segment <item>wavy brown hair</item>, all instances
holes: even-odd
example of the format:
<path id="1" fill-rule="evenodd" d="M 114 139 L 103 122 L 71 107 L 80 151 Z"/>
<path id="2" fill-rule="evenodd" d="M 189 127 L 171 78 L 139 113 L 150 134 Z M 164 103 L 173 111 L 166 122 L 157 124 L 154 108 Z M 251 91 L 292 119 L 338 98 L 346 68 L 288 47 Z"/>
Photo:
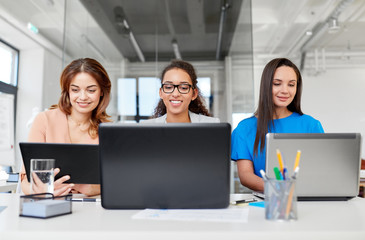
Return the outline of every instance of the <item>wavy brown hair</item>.
<path id="1" fill-rule="evenodd" d="M 61 96 L 57 105 L 51 106 L 51 109 L 59 108 L 61 111 L 67 115 L 70 115 L 72 106 L 70 102 L 69 91 L 70 86 L 71 82 L 77 74 L 82 73 L 86 73 L 92 76 L 98 83 L 100 87 L 101 91 L 100 101 L 98 105 L 92 112 L 90 120 L 89 119 L 90 125 L 88 131 L 89 135 L 93 138 L 96 138 L 98 135 L 98 127 L 100 123 L 105 122 L 110 122 L 110 116 L 106 113 L 106 109 L 110 101 L 111 82 L 107 73 L 103 66 L 97 61 L 93 59 L 89 58 L 81 58 L 71 62 L 63 71 L 60 78 Z"/>
<path id="2" fill-rule="evenodd" d="M 206 116 L 210 116 L 209 112 L 206 108 L 204 102 L 204 100 L 201 94 L 200 90 L 197 85 L 198 81 L 197 80 L 197 76 L 194 68 L 190 63 L 180 60 L 174 60 L 167 66 L 166 66 L 162 72 L 161 77 L 161 85 L 163 82 L 163 80 L 166 73 L 168 71 L 175 68 L 180 69 L 186 72 L 189 76 L 192 82 L 192 88 L 197 90 L 198 93 L 197 98 L 190 102 L 188 110 L 197 114 L 201 114 Z M 166 107 L 162 99 L 160 99 L 154 111 L 154 113 L 152 117 L 155 118 L 162 116 L 167 113 L 166 112 Z"/>
<path id="3" fill-rule="evenodd" d="M 265 138 L 268 131 L 275 127 L 273 119 L 275 112 L 275 106 L 273 100 L 272 91 L 273 79 L 276 69 L 282 66 L 286 66 L 293 69 L 297 77 L 297 89 L 296 94 L 292 102 L 287 106 L 288 110 L 292 112 L 296 112 L 303 115 L 301 108 L 302 79 L 300 72 L 296 65 L 288 59 L 284 58 L 277 58 L 270 61 L 265 67 L 262 74 L 260 88 L 260 92 L 258 108 L 254 114 L 257 118 L 257 125 L 256 136 L 254 144 L 254 155 L 257 155 L 259 146 L 260 144 L 260 152 L 264 151 L 265 143 Z"/>

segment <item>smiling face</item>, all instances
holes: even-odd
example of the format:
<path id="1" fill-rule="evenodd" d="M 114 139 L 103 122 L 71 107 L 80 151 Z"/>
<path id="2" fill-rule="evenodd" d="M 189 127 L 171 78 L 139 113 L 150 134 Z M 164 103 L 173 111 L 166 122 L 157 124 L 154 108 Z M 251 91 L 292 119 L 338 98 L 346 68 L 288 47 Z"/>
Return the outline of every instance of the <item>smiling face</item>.
<path id="1" fill-rule="evenodd" d="M 168 116 L 173 115 L 181 117 L 182 116 L 188 116 L 189 106 L 190 102 L 194 100 L 197 96 L 197 89 L 191 88 L 187 94 L 181 94 L 176 87 L 172 93 L 166 93 L 160 88 L 159 94 L 164 103 L 166 107 L 166 111 Z M 189 74 L 183 70 L 178 68 L 174 68 L 167 71 L 163 77 L 162 84 L 171 84 L 175 85 L 184 84 L 188 84 L 193 85 L 191 80 Z"/>
<path id="2" fill-rule="evenodd" d="M 275 108 L 287 108 L 288 106 L 293 100 L 296 94 L 297 90 L 297 76 L 295 72 L 291 67 L 286 66 L 282 66 L 278 68 L 277 68 L 274 74 L 272 85 L 272 90 L 273 102 L 275 106 Z"/>
<path id="3" fill-rule="evenodd" d="M 90 114 L 98 105 L 100 100 L 101 94 L 102 96 L 100 87 L 98 83 L 91 75 L 87 73 L 81 72 L 76 75 L 72 80 L 69 89 L 69 94 L 70 100 L 72 107 L 72 111 L 75 111 L 79 113 L 86 114 Z"/>

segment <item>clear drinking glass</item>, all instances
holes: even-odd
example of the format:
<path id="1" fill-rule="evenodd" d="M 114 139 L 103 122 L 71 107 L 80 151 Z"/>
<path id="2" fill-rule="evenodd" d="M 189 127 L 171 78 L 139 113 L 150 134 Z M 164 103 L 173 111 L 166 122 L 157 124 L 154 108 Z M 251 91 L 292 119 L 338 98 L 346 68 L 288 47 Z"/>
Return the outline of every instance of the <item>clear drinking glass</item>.
<path id="1" fill-rule="evenodd" d="M 31 159 L 30 172 L 30 179 L 31 193 L 53 193 L 54 191 L 54 177 L 55 159 Z"/>

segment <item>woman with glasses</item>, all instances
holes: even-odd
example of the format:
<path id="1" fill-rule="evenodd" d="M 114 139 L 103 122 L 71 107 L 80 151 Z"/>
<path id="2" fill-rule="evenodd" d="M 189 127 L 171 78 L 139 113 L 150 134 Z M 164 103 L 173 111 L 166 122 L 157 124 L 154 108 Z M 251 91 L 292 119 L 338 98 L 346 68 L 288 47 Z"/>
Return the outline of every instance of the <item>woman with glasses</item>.
<path id="1" fill-rule="evenodd" d="M 197 86 L 197 77 L 194 68 L 190 63 L 180 60 L 174 60 L 163 70 L 161 78 L 161 87 L 159 91 L 160 98 L 161 98 L 154 112 L 153 118 L 142 122 L 171 123 L 175 123 L 179 122 L 183 123 L 208 122 L 219 122 L 219 119 L 211 117 L 204 105 L 203 99 Z"/>
<path id="2" fill-rule="evenodd" d="M 111 83 L 108 75 L 106 71 L 100 63 L 93 59 L 87 58 L 82 58 L 73 61 L 64 69 L 60 77 L 61 95 L 58 104 L 51 106 L 50 110 L 45 111 L 38 114 L 33 123 L 29 133 L 28 140 L 30 142 L 63 143 L 99 144 L 98 129 L 99 124 L 103 122 L 110 122 L 109 116 L 107 115 L 106 110 L 110 100 Z M 71 178 L 67 175 L 60 178 L 54 182 L 54 195 L 63 195 L 72 191 L 74 193 L 81 193 L 89 196 L 100 194 L 100 184 L 81 184 L 63 183 Z M 27 194 L 31 193 L 30 184 L 26 176 L 24 166 L 21 173 L 21 185 L 23 193 Z M 60 173 L 60 169 L 56 168 L 54 172 L 55 175 Z M 37 193 L 37 189 L 33 189 L 33 192 Z"/>
<path id="3" fill-rule="evenodd" d="M 301 107 L 302 77 L 296 65 L 286 58 L 278 58 L 270 61 L 265 67 L 262 74 L 261 80 L 259 102 L 258 108 L 252 117 L 241 121 L 232 134 L 232 152 L 231 156 L 232 160 L 237 161 L 238 173 L 241 183 L 245 186 L 255 191 L 264 191 L 264 182 L 261 177 L 260 170 L 265 170 L 265 152 L 266 148 L 265 137 L 268 132 L 273 133 L 323 133 L 323 128 L 319 121 L 308 115 L 303 114 Z"/>

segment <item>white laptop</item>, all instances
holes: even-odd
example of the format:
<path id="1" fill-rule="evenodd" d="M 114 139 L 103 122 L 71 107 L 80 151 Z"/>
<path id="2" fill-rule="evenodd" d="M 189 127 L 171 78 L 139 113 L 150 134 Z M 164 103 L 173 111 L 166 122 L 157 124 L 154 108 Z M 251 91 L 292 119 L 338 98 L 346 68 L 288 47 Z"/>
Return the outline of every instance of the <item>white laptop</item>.
<path id="1" fill-rule="evenodd" d="M 273 167 L 279 167 L 276 151 L 279 148 L 288 169 L 289 175 L 292 176 L 297 150 L 301 150 L 301 156 L 299 166 L 300 170 L 297 179 L 297 184 L 296 189 L 298 200 L 345 200 L 358 196 L 359 188 L 360 165 L 361 136 L 359 133 L 339 133 L 297 134 L 270 133 L 266 135 L 267 150 L 266 148 L 266 172 L 268 177 L 274 178 L 275 175 L 273 171 Z"/>

